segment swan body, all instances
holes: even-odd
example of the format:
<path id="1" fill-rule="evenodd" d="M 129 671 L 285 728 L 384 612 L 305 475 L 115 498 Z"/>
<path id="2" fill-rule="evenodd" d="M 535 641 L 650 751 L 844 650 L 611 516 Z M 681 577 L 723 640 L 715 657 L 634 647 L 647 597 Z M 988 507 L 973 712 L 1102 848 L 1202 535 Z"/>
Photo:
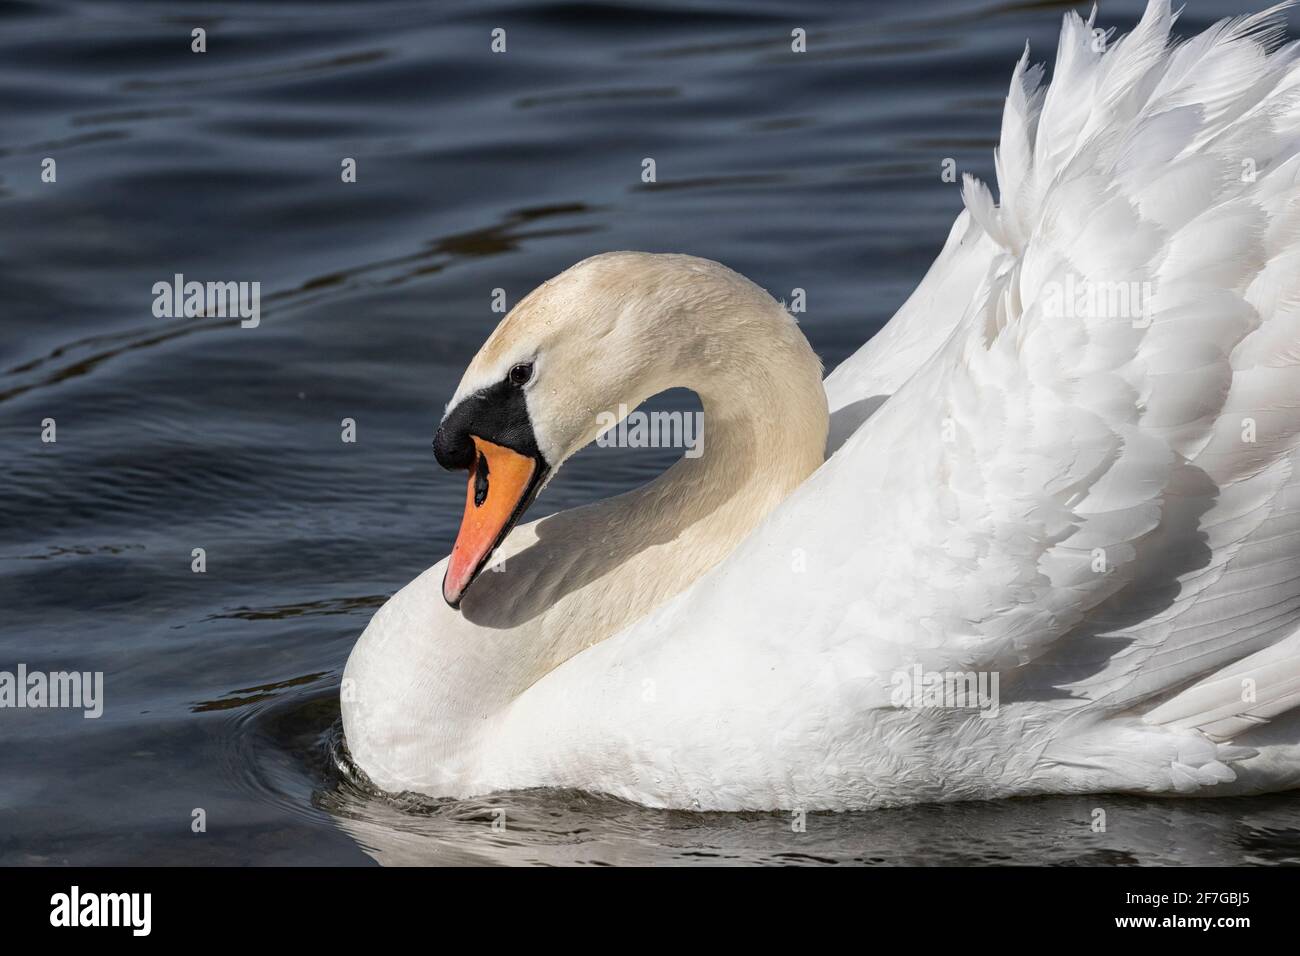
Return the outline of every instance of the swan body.
<path id="1" fill-rule="evenodd" d="M 1098 48 L 1091 22 L 1066 14 L 1051 87 L 1024 56 L 1013 73 L 996 161 L 1000 199 L 967 178 L 964 210 L 929 273 L 889 324 L 827 378 L 786 311 L 735 272 L 694 257 L 617 253 L 588 259 L 539 288 L 509 314 L 469 367 L 440 429 L 440 461 L 471 463 L 463 546 L 401 590 L 375 616 L 348 660 L 342 688 L 344 731 L 354 760 L 380 788 L 455 797 L 534 786 L 599 791 L 653 806 L 705 809 L 859 809 L 917 802 L 1109 791 L 1205 796 L 1262 792 L 1300 786 L 1300 68 L 1272 13 L 1225 22 L 1175 45 L 1167 0 L 1153 0 L 1132 34 Z M 673 385 L 694 388 L 705 407 L 704 451 L 634 492 L 509 529 L 546 477 L 598 433 L 601 410 L 635 405 Z M 473 538 L 476 474 L 490 513 L 505 478 L 493 455 L 534 462 L 500 539 Z M 956 675 L 978 676 L 997 701 L 918 700 L 908 689 Z"/>

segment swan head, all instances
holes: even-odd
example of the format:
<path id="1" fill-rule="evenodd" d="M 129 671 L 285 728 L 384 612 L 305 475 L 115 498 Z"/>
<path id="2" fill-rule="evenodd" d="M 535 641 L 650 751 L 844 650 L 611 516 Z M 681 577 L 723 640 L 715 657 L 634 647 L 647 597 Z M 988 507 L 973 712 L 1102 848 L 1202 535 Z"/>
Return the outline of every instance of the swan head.
<path id="1" fill-rule="evenodd" d="M 765 323 L 795 325 L 766 292 L 716 262 L 682 255 L 617 252 L 586 259 L 538 287 L 509 312 L 472 360 L 447 408 L 434 441 L 435 457 L 447 469 L 469 471 L 464 518 L 444 576 L 443 597 L 453 608 L 557 468 L 620 417 L 615 410 L 634 408 L 656 393 L 678 385 L 703 390 L 692 377 L 716 382 L 716 369 L 729 364 L 718 355 L 720 340 L 741 315 L 753 326 L 755 312 L 766 313 Z M 734 328 L 742 341 L 762 338 Z"/>

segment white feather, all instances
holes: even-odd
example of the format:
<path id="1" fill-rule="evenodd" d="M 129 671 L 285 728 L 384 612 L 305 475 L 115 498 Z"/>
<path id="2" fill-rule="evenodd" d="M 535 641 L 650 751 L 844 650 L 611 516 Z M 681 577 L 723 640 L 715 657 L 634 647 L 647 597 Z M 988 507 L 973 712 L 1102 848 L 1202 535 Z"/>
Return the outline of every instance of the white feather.
<path id="1" fill-rule="evenodd" d="M 983 183 L 964 180 L 964 209 L 934 265 L 893 321 L 825 381 L 832 414 L 828 461 L 695 584 L 603 641 L 549 663 L 504 704 L 483 707 L 471 736 L 438 729 L 450 660 L 430 629 L 444 625 L 487 660 L 500 635 L 454 631 L 419 589 L 382 610 L 348 667 L 398 729 L 365 725 L 358 706 L 343 706 L 349 739 L 366 770 L 468 793 L 507 787 L 571 785 L 656 805 L 719 809 L 872 807 L 920 801 L 1117 790 L 1170 794 L 1256 792 L 1300 785 L 1300 145 L 1300 65 L 1274 11 L 1223 23 L 1181 44 L 1170 40 L 1175 17 L 1167 0 L 1152 0 L 1132 34 L 1114 41 L 1071 12 L 1065 16 L 1051 87 L 1023 56 L 1013 72 L 996 160 L 1000 203 Z M 890 698 L 893 679 L 916 670 L 996 673 L 1002 685 L 998 716 L 901 708 Z M 439 773 L 429 754 L 458 750 L 456 774 Z M 401 648 L 401 664 L 378 659 L 374 644 Z"/>

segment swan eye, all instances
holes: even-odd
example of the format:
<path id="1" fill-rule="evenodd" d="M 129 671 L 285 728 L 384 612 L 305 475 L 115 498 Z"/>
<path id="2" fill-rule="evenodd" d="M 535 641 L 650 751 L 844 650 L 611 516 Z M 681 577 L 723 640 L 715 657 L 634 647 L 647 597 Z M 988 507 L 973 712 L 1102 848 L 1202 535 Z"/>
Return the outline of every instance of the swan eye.
<path id="1" fill-rule="evenodd" d="M 508 375 L 509 381 L 516 386 L 520 386 L 524 385 L 531 379 L 533 371 L 533 364 L 518 364 L 511 368 Z"/>

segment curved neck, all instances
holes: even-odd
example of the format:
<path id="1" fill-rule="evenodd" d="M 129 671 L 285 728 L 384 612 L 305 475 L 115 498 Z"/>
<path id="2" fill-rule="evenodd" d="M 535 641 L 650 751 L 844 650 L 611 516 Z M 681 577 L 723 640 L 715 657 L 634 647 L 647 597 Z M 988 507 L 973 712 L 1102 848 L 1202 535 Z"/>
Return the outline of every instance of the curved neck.
<path id="1" fill-rule="evenodd" d="M 765 314 L 748 316 L 741 334 L 709 330 L 700 346 L 673 356 L 678 372 L 671 384 L 694 389 L 704 405 L 702 454 L 683 458 L 655 480 L 623 495 L 562 512 L 515 529 L 468 591 L 458 613 L 446 607 L 441 596 L 442 563 L 426 572 L 379 611 L 350 659 L 347 678 L 358 701 L 346 723 L 350 746 L 373 767 L 399 750 L 446 784 L 457 779 L 475 760 L 477 736 L 523 691 L 582 650 L 622 630 L 689 586 L 730 553 L 770 511 L 823 462 L 829 415 L 818 359 L 785 311 L 766 296 Z"/>
<path id="2" fill-rule="evenodd" d="M 766 337 L 759 348 L 729 347 L 725 361 L 705 361 L 684 368 L 675 384 L 695 391 L 704 407 L 700 457 L 681 459 L 642 491 L 641 499 L 668 498 L 674 507 L 655 514 L 658 524 L 677 535 L 688 534 L 699 543 L 695 551 L 679 546 L 660 575 L 669 593 L 659 596 L 662 601 L 691 583 L 739 544 L 762 518 L 819 467 L 824 460 L 828 415 L 820 364 L 796 329 L 797 342 Z M 626 507 L 641 505 L 634 492 Z"/>
<path id="3" fill-rule="evenodd" d="M 651 483 L 619 496 L 556 514 L 514 532 L 488 567 L 504 563 L 503 573 L 484 572 L 467 595 L 461 609 L 467 621 L 485 628 L 527 628 L 544 633 L 547 652 L 531 666 L 553 667 L 578 651 L 617 632 L 690 585 L 732 551 L 767 514 L 823 462 L 829 420 L 820 363 L 790 316 L 764 293 L 725 325 L 716 322 L 678 336 L 679 345 L 665 363 L 672 368 L 644 386 L 652 395 L 674 386 L 694 390 L 704 405 L 697 457 L 683 457 Z"/>

